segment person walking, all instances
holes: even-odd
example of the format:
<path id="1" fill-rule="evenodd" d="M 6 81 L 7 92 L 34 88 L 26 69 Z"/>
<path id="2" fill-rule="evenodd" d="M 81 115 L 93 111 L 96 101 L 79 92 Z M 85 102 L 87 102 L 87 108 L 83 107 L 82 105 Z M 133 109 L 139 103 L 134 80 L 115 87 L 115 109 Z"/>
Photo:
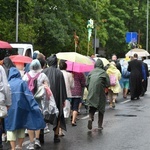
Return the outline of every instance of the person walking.
<path id="1" fill-rule="evenodd" d="M 2 62 L 2 65 L 4 69 L 7 76 L 8 79 L 8 77 L 10 68 L 12 67 L 16 67 L 14 63 L 13 63 L 9 57 L 5 57 Z M 5 140 L 6 142 L 7 138 L 5 130 L 5 124 L 4 119 L 1 119 L 1 121 L 3 125 L 3 131 L 2 138 L 4 142 Z"/>
<path id="2" fill-rule="evenodd" d="M 78 113 L 79 106 L 82 101 L 83 93 L 83 89 L 85 86 L 86 79 L 84 74 L 83 73 L 73 72 L 74 82 L 74 88 L 71 89 L 72 96 L 71 107 L 72 114 L 71 117 L 71 123 L 73 127 L 77 126 L 76 121 Z"/>
<path id="3" fill-rule="evenodd" d="M 142 92 L 141 96 L 145 96 L 144 95 L 147 90 L 148 83 L 148 79 L 149 75 L 148 66 L 144 61 L 146 58 L 147 57 L 142 57 L 142 63 L 143 61 L 142 68 L 142 72 L 144 80 L 142 83 L 142 88 L 143 86 L 142 91 Z"/>
<path id="4" fill-rule="evenodd" d="M 53 124 L 54 136 L 54 143 L 56 143 L 60 142 L 60 138 L 58 136 L 59 132 L 59 128 L 61 128 L 66 131 L 66 125 L 64 116 L 63 109 L 65 103 L 66 97 L 67 99 L 66 87 L 64 78 L 63 74 L 57 67 L 57 59 L 56 55 L 53 55 L 47 58 L 47 62 L 49 67 L 44 69 L 43 72 L 44 73 L 46 74 L 49 80 L 51 90 L 53 94 L 54 98 L 56 102 L 57 107 L 59 111 L 59 115 L 56 122 Z"/>
<path id="5" fill-rule="evenodd" d="M 9 108 L 10 107 L 12 103 L 11 98 L 11 92 L 10 87 L 8 83 L 7 76 L 3 67 L 1 65 L 0 68 L 0 107 L 6 106 L 8 110 Z M 0 149 L 4 148 L 3 147 L 2 140 L 2 135 L 4 128 L 3 129 L 4 118 L 0 118 Z"/>
<path id="6" fill-rule="evenodd" d="M 114 61 L 116 65 L 116 67 L 120 72 L 120 74 L 122 70 L 121 69 L 121 65 L 118 59 L 116 54 L 113 54 L 112 57 L 111 61 Z"/>
<path id="7" fill-rule="evenodd" d="M 105 92 L 105 88 L 109 86 L 110 84 L 109 78 L 104 69 L 103 62 L 99 59 L 98 59 L 95 64 L 95 68 L 89 73 L 86 80 L 86 84 L 88 91 L 87 99 L 87 103 L 89 107 L 89 115 L 88 126 L 87 126 L 90 131 L 92 128 L 92 123 L 94 120 L 94 115 L 97 110 L 98 110 L 98 127 L 99 129 L 103 129 L 102 125 L 103 123 L 104 114 L 105 110 L 106 98 Z"/>
<path id="8" fill-rule="evenodd" d="M 64 60 L 60 60 L 59 67 L 61 71 L 63 74 L 65 82 L 67 95 L 67 99 L 65 101 L 65 106 L 63 110 L 64 110 L 64 116 L 65 118 L 69 118 L 70 112 L 70 104 L 72 97 L 71 89 L 74 87 L 74 79 L 72 73 L 66 71 L 67 67 L 67 65 L 65 61 Z M 63 136 L 65 135 L 62 130 L 61 127 L 59 131 L 59 136 Z"/>
<path id="9" fill-rule="evenodd" d="M 24 140 L 25 134 L 25 130 L 26 128 L 32 130 L 38 130 L 45 127 L 45 123 L 39 106 L 35 99 L 34 99 L 33 95 L 29 89 L 27 83 L 21 79 L 21 75 L 18 69 L 14 67 L 11 67 L 9 71 L 8 81 L 11 89 L 12 97 L 12 104 L 9 109 L 8 111 L 8 115 L 5 119 L 5 125 L 7 133 L 7 140 L 10 141 L 11 146 L 11 150 L 17 150 L 15 149 L 21 150 L 22 148 L 22 144 Z M 34 143 L 33 146 L 29 148 L 33 150 L 34 150 Z M 16 144 L 18 140 L 18 145 L 16 149 Z"/>
<path id="10" fill-rule="evenodd" d="M 142 61 L 138 60 L 138 55 L 135 53 L 131 61 L 129 61 L 128 70 L 130 72 L 131 72 L 129 80 L 130 90 L 131 100 L 140 99 L 140 96 L 142 92 L 142 79 L 143 81 L 142 72 Z"/>
<path id="11" fill-rule="evenodd" d="M 25 80 L 28 84 L 28 86 L 30 89 L 29 85 L 30 87 L 29 83 L 31 82 L 31 79 L 35 78 L 36 82 L 37 80 L 37 85 L 34 86 L 37 87 L 35 86 L 39 87 L 43 84 L 45 84 L 49 85 L 49 81 L 47 77 L 44 73 L 41 73 L 41 65 L 38 59 L 34 59 L 34 61 L 33 59 L 30 65 L 30 71 L 23 76 L 23 80 Z M 28 149 L 32 148 L 33 144 L 34 143 L 35 147 L 39 148 L 41 147 L 41 143 L 39 139 L 40 137 L 40 130 L 29 130 L 28 128 L 29 139 L 30 137 L 30 143 L 28 147 Z M 40 108 L 42 109 L 41 103 L 41 99 L 36 101 L 38 102 Z M 33 95 L 34 95 L 36 91 L 32 92 L 34 91 L 31 91 Z M 34 135 L 35 133 L 35 139 L 36 137 L 35 144 L 34 141 Z M 42 139 L 42 144 L 44 141 L 44 139 Z"/>
<path id="12" fill-rule="evenodd" d="M 50 131 L 49 127 L 49 123 L 46 123 L 46 127 L 43 129 L 41 129 L 40 134 L 40 139 L 39 137 L 40 143 L 44 143 L 44 134 L 51 132 Z M 41 65 L 41 73 L 42 71 L 42 70 L 46 68 L 47 64 L 46 60 L 44 59 L 46 58 L 40 58 L 42 57 L 36 59 L 40 60 L 39 61 Z M 40 54 L 41 54 L 41 53 L 40 52 Z"/>
<path id="13" fill-rule="evenodd" d="M 120 71 L 116 68 L 116 66 L 115 62 L 112 61 L 109 66 L 106 72 L 107 72 L 108 75 L 110 79 L 110 85 L 108 89 L 108 97 L 110 105 L 109 104 L 110 108 L 115 108 L 115 104 L 118 94 L 121 90 L 120 84 L 119 81 L 121 79 L 121 75 Z M 114 82 L 115 80 L 115 83 L 112 84 L 112 82 Z"/>
<path id="14" fill-rule="evenodd" d="M 120 84 L 122 89 L 123 89 L 123 98 L 126 99 L 127 99 L 127 95 L 129 88 L 129 82 L 130 72 L 127 70 L 128 66 L 128 62 L 125 60 L 123 60 L 123 62 L 121 66 L 122 70 L 122 75 Z"/>

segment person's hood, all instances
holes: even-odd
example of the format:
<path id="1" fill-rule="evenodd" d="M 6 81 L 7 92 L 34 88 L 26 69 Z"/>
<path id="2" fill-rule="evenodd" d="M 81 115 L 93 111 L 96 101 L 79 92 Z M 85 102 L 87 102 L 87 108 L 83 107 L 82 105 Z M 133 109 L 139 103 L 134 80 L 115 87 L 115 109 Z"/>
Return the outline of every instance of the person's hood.
<path id="1" fill-rule="evenodd" d="M 51 56 L 47 58 L 47 62 L 50 68 L 51 65 L 52 66 L 57 68 L 57 59 L 56 55 L 52 55 L 54 56 Z"/>
<path id="2" fill-rule="evenodd" d="M 19 71 L 16 67 L 11 67 L 9 71 L 8 81 L 9 81 L 14 78 L 21 78 L 21 75 Z"/>
<path id="3" fill-rule="evenodd" d="M 104 69 L 104 67 L 103 63 L 101 59 L 97 59 L 97 61 L 96 61 L 94 66 L 95 68 L 99 68 Z"/>
<path id="4" fill-rule="evenodd" d="M 3 60 L 3 65 L 8 69 L 12 67 L 16 67 L 15 66 L 9 57 L 5 57 Z"/>
<path id="5" fill-rule="evenodd" d="M 107 73 L 110 74 L 115 74 L 117 70 L 116 66 L 114 66 L 114 65 L 110 63 L 109 68 L 108 66 Z"/>

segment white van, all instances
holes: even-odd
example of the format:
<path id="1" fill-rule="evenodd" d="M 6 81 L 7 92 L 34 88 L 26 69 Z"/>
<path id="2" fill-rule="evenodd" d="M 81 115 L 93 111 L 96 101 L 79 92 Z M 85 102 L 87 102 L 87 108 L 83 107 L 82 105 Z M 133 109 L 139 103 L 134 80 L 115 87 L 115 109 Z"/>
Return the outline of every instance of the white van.
<path id="1" fill-rule="evenodd" d="M 12 55 L 18 55 L 19 54 L 20 55 L 27 56 L 32 58 L 33 54 L 33 45 L 30 43 L 10 43 L 10 44 L 12 47 L 12 49 L 0 49 L 0 60 L 3 60 L 5 56 L 6 57 Z"/>
<path id="2" fill-rule="evenodd" d="M 12 47 L 12 51 L 17 54 L 25 56 L 32 57 L 33 55 L 33 45 L 30 43 L 10 43 L 10 44 Z"/>

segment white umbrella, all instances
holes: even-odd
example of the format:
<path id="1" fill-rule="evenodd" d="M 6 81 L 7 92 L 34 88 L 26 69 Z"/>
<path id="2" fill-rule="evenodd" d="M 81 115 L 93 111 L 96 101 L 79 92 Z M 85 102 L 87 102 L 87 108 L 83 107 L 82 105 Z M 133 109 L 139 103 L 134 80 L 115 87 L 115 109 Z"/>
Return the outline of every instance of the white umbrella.
<path id="1" fill-rule="evenodd" d="M 56 54 L 57 58 L 60 59 L 67 60 L 72 62 L 81 63 L 79 64 L 93 65 L 93 61 L 88 57 L 78 53 L 74 52 L 60 52 Z"/>
<path id="2" fill-rule="evenodd" d="M 94 57 L 96 58 L 92 58 L 96 61 L 98 60 L 96 59 L 101 59 L 103 63 L 104 67 L 109 64 L 109 62 L 106 58 L 100 57 Z"/>
<path id="3" fill-rule="evenodd" d="M 145 57 L 150 56 L 150 55 L 146 50 L 142 49 L 134 48 L 136 49 L 132 49 L 128 52 L 127 52 L 125 56 L 129 56 L 127 57 L 132 56 L 136 53 L 139 57 Z"/>

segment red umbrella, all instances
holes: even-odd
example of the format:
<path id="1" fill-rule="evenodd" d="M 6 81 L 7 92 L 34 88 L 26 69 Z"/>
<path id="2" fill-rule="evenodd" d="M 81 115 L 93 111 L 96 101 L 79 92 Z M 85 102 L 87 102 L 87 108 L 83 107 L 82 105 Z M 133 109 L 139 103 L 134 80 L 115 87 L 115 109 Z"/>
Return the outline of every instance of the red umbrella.
<path id="1" fill-rule="evenodd" d="M 11 49 L 12 47 L 9 43 L 4 41 L 0 41 L 0 48 L 3 49 Z"/>
<path id="2" fill-rule="evenodd" d="M 27 56 L 19 55 L 12 55 L 8 57 L 13 61 L 11 62 L 18 63 L 31 63 L 32 60 L 33 59 Z"/>

